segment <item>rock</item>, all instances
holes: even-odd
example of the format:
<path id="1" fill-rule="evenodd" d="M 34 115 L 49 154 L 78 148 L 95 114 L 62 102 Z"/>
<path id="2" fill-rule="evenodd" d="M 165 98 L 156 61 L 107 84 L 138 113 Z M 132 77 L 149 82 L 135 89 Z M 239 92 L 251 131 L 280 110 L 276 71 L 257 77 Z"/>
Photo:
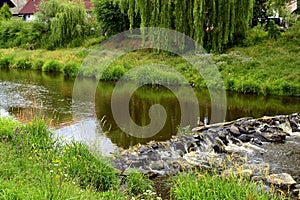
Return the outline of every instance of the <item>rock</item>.
<path id="1" fill-rule="evenodd" d="M 237 138 L 243 142 L 250 142 L 250 141 L 254 136 L 253 135 L 245 134 L 241 134 L 241 135 L 237 137 Z"/>
<path id="2" fill-rule="evenodd" d="M 296 189 L 300 189 L 300 184 L 297 184 L 293 187 Z"/>
<path id="3" fill-rule="evenodd" d="M 233 124 L 230 128 L 230 132 L 231 132 L 233 136 L 237 137 L 237 136 L 241 135 L 241 134 L 238 127 L 234 125 Z"/>
<path id="4" fill-rule="evenodd" d="M 292 129 L 290 124 L 287 120 L 285 123 L 282 123 L 277 126 L 282 129 L 283 132 L 290 134 L 292 133 Z"/>
<path id="5" fill-rule="evenodd" d="M 292 176 L 286 173 L 282 173 L 278 174 L 272 174 L 267 176 L 266 179 L 267 183 L 273 185 L 277 186 L 281 188 L 287 188 L 289 186 L 295 185 L 296 183 L 296 182 L 292 177 Z"/>
<path id="6" fill-rule="evenodd" d="M 300 189 L 294 189 L 291 191 L 294 196 L 298 196 L 298 200 L 299 198 L 299 191 Z"/>
<path id="7" fill-rule="evenodd" d="M 250 178 L 254 181 L 262 181 L 263 179 L 263 177 L 261 176 L 253 176 Z"/>
<path id="8" fill-rule="evenodd" d="M 300 132 L 300 130 L 298 126 L 295 122 L 291 120 L 290 122 L 290 126 L 292 130 L 292 132 Z"/>
<path id="9" fill-rule="evenodd" d="M 253 143 L 258 145 L 262 145 L 262 141 L 258 138 L 254 138 L 250 141 Z"/>
<path id="10" fill-rule="evenodd" d="M 233 169 L 226 169 L 228 170 L 224 170 L 221 174 L 222 177 L 234 176 L 247 177 L 252 177 L 254 172 L 252 171 L 254 170 L 248 169 L 239 170 Z"/>
<path id="11" fill-rule="evenodd" d="M 239 131 L 243 134 L 248 134 L 248 130 L 247 132 L 246 127 L 247 126 L 243 125 L 238 127 Z"/>
<path id="12" fill-rule="evenodd" d="M 268 141 L 266 142 L 274 142 L 283 143 L 287 135 L 288 134 L 281 131 L 276 131 L 272 132 L 266 131 L 268 132 L 259 132 L 259 136 L 260 135 Z"/>
<path id="13" fill-rule="evenodd" d="M 164 165 L 163 161 L 159 160 L 161 161 L 152 162 L 149 166 L 151 169 L 152 170 L 160 170 L 164 169 Z"/>

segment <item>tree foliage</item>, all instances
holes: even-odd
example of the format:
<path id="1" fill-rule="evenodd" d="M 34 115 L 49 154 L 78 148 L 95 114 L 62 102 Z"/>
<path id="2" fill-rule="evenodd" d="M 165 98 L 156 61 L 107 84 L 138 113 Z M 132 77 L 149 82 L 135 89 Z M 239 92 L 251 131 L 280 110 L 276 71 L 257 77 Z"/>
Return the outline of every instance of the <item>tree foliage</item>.
<path id="1" fill-rule="evenodd" d="M 39 11 L 37 14 L 37 20 L 47 25 L 46 32 L 47 30 L 47 39 L 49 43 L 53 47 L 65 46 L 70 44 L 75 46 L 79 44 L 84 39 L 88 32 L 88 22 L 87 17 L 88 17 L 83 4 L 81 1 L 54 0 L 49 0 L 41 3 L 38 9 Z"/>
<path id="2" fill-rule="evenodd" d="M 267 11 L 268 11 L 268 7 L 266 3 L 267 3 L 268 0 L 255 0 L 254 9 L 253 7 L 253 12 L 252 25 L 253 27 L 259 25 L 259 23 L 264 23 L 266 20 L 268 16 Z"/>
<path id="3" fill-rule="evenodd" d="M 100 24 L 100 28 L 102 33 L 109 36 L 112 35 L 116 34 L 129 29 L 130 24 L 129 23 L 129 19 L 127 13 L 122 12 L 119 6 L 111 1 L 100 0 L 96 0 L 95 2 L 94 0 L 94 15 L 95 13 L 97 19 Z"/>
<path id="4" fill-rule="evenodd" d="M 101 2 L 105 1 L 118 5 L 121 11 L 129 16 L 130 28 L 137 26 L 142 27 L 161 27 L 173 29 L 189 36 L 208 49 L 219 52 L 223 50 L 223 48 L 234 43 L 244 38 L 252 16 L 253 0 L 96 0 L 96 2 Z"/>
<path id="5" fill-rule="evenodd" d="M 8 4 L 5 3 L 1 8 L 0 11 L 0 21 L 5 20 L 11 19 L 12 18 L 12 14 L 10 10 L 10 6 L 9 8 Z"/>

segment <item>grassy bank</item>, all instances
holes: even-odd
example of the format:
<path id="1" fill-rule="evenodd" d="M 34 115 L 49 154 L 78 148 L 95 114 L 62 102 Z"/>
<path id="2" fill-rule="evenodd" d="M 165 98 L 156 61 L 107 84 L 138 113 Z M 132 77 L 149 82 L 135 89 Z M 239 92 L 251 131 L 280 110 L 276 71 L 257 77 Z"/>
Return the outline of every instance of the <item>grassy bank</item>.
<path id="1" fill-rule="evenodd" d="M 31 123 L 21 124 L 9 118 L 0 118 L 0 199 L 92 199 L 161 199 L 153 191 L 153 182 L 135 170 L 121 175 L 110 163 L 108 159 L 92 153 L 83 145 L 79 143 L 73 143 L 62 146 L 60 143 L 53 139 L 44 122 L 40 120 L 35 120 Z M 205 199 L 209 198 L 220 199 L 274 199 L 276 198 L 261 192 L 256 184 L 244 178 L 238 177 L 220 177 L 216 175 L 211 176 L 206 172 L 192 172 L 188 174 L 182 174 L 170 180 L 171 190 L 171 195 L 173 199 Z"/>
<path id="2" fill-rule="evenodd" d="M 300 27 L 300 23 L 293 26 L 288 32 L 284 33 L 276 40 L 268 38 L 268 33 L 258 29 L 253 29 L 245 43 L 245 47 L 237 47 L 230 49 L 223 54 L 210 54 L 209 57 L 218 68 L 223 78 L 224 84 L 227 90 L 244 93 L 253 93 L 265 95 L 273 94 L 276 95 L 300 96 L 300 67 L 299 52 L 300 36 L 298 31 Z M 198 71 L 189 64 L 183 58 L 166 53 L 158 53 L 147 50 L 128 53 L 112 63 L 108 69 L 104 70 L 104 66 L 89 66 L 85 68 L 81 75 L 89 77 L 95 77 L 102 80 L 117 80 L 124 75 L 126 79 L 131 79 L 143 83 L 158 84 L 156 83 L 173 84 L 178 84 L 182 83 L 182 78 L 175 73 L 174 70 L 185 77 L 188 82 L 198 87 L 206 87 L 206 84 Z M 72 77 L 76 76 L 83 60 L 92 50 L 95 46 L 90 49 L 84 47 L 73 49 L 59 49 L 54 51 L 40 50 L 26 50 L 18 48 L 12 49 L 0 49 L 0 68 L 11 68 L 34 69 L 51 72 L 62 72 L 68 77 Z M 164 65 L 169 67 L 169 71 L 162 67 L 146 67 L 142 68 L 137 66 L 150 64 L 154 63 Z M 133 68 L 137 68 L 132 73 L 128 74 L 126 73 Z M 94 44 L 95 40 L 87 43 Z"/>
<path id="3" fill-rule="evenodd" d="M 132 197 L 143 196 L 143 192 L 151 188 L 151 182 L 142 175 L 134 171 L 128 174 L 124 180 L 120 176 L 118 171 L 112 167 L 109 160 L 91 153 L 84 145 L 77 143 L 70 144 L 63 146 L 51 138 L 51 132 L 49 132 L 44 122 L 37 120 L 24 125 L 10 119 L 0 118 L 0 134 L 1 138 L 0 145 L 0 199 L 129 199 Z M 123 186 L 121 189 L 121 182 Z"/>

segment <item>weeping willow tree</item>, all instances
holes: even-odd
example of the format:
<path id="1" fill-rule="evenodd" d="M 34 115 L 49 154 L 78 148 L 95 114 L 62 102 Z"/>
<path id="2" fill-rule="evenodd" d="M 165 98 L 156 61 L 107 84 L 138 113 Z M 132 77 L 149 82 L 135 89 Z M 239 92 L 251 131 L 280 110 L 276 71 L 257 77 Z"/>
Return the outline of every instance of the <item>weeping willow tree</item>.
<path id="1" fill-rule="evenodd" d="M 252 17 L 253 3 L 254 0 L 105 0 L 113 2 L 120 7 L 121 10 L 128 15 L 131 29 L 136 23 L 135 19 L 140 19 L 140 27 L 161 27 L 173 29 L 189 36 L 208 49 L 220 52 L 227 46 L 239 41 L 244 38 Z M 137 13 L 140 17 L 136 17 Z"/>
<path id="2" fill-rule="evenodd" d="M 50 46 L 54 47 L 65 46 L 70 44 L 74 46 L 79 45 L 79 43 L 83 41 L 88 31 L 88 23 L 87 14 L 83 2 L 79 0 L 75 1 L 61 0 L 49 0 L 41 3 L 38 9 L 37 19 L 47 25 L 47 39 Z"/>

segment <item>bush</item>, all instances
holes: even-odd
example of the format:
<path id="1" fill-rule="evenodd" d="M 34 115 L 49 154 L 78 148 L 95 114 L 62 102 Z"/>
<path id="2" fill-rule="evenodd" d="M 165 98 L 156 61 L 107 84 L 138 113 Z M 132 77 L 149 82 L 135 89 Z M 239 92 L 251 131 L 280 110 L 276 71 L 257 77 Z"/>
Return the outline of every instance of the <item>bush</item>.
<path id="1" fill-rule="evenodd" d="M 32 68 L 38 70 L 42 70 L 43 64 L 44 66 L 44 61 L 40 59 L 35 59 L 37 60 L 34 60 L 32 64 Z"/>
<path id="2" fill-rule="evenodd" d="M 265 40 L 267 38 L 268 34 L 261 25 L 259 25 L 253 28 L 248 31 L 245 40 L 243 42 L 243 46 L 250 46 L 258 44 Z"/>
<path id="3" fill-rule="evenodd" d="M 58 61 L 54 60 L 49 60 L 45 62 L 42 68 L 43 71 L 50 72 L 60 72 L 62 67 L 62 63 L 61 65 Z"/>
<path id="4" fill-rule="evenodd" d="M 14 63 L 14 67 L 19 68 L 25 69 L 29 69 L 33 66 L 32 65 L 31 61 L 26 58 L 22 58 L 18 60 L 17 60 L 15 64 Z"/>
<path id="5" fill-rule="evenodd" d="M 114 80 L 112 81 L 119 80 L 125 73 L 125 69 L 124 67 L 120 65 L 116 65 L 116 66 L 109 67 L 105 69 L 101 78 L 103 80 Z"/>
<path id="6" fill-rule="evenodd" d="M 12 65 L 13 61 L 13 57 L 3 57 L 1 58 L 0 59 L 0 68 L 8 68 Z"/>
<path id="7" fill-rule="evenodd" d="M 110 36 L 124 31 L 129 29 L 130 26 L 129 19 L 128 15 L 123 13 L 118 5 L 112 1 L 108 0 L 103 0 L 105 1 L 94 1 L 95 3 L 95 9 L 94 11 L 96 15 L 98 22 L 99 22 L 102 33 L 104 35 Z"/>
<path id="8" fill-rule="evenodd" d="M 278 26 L 277 26 L 273 20 L 270 20 L 268 27 L 268 36 L 269 38 L 277 40 L 280 36 L 280 30 Z"/>
<path id="9" fill-rule="evenodd" d="M 17 46 L 20 47 L 32 49 L 36 47 L 36 46 L 40 46 L 40 42 L 42 38 L 43 24 L 36 22 L 31 22 L 25 23 L 20 19 L 11 19 L 13 20 L 8 20 L 0 23 L 0 47 L 6 48 L 15 47 Z"/>
<path id="10" fill-rule="evenodd" d="M 65 66 L 63 70 L 65 77 L 76 77 L 79 71 L 79 69 L 80 65 L 78 63 L 72 62 L 70 63 L 69 63 Z"/>

